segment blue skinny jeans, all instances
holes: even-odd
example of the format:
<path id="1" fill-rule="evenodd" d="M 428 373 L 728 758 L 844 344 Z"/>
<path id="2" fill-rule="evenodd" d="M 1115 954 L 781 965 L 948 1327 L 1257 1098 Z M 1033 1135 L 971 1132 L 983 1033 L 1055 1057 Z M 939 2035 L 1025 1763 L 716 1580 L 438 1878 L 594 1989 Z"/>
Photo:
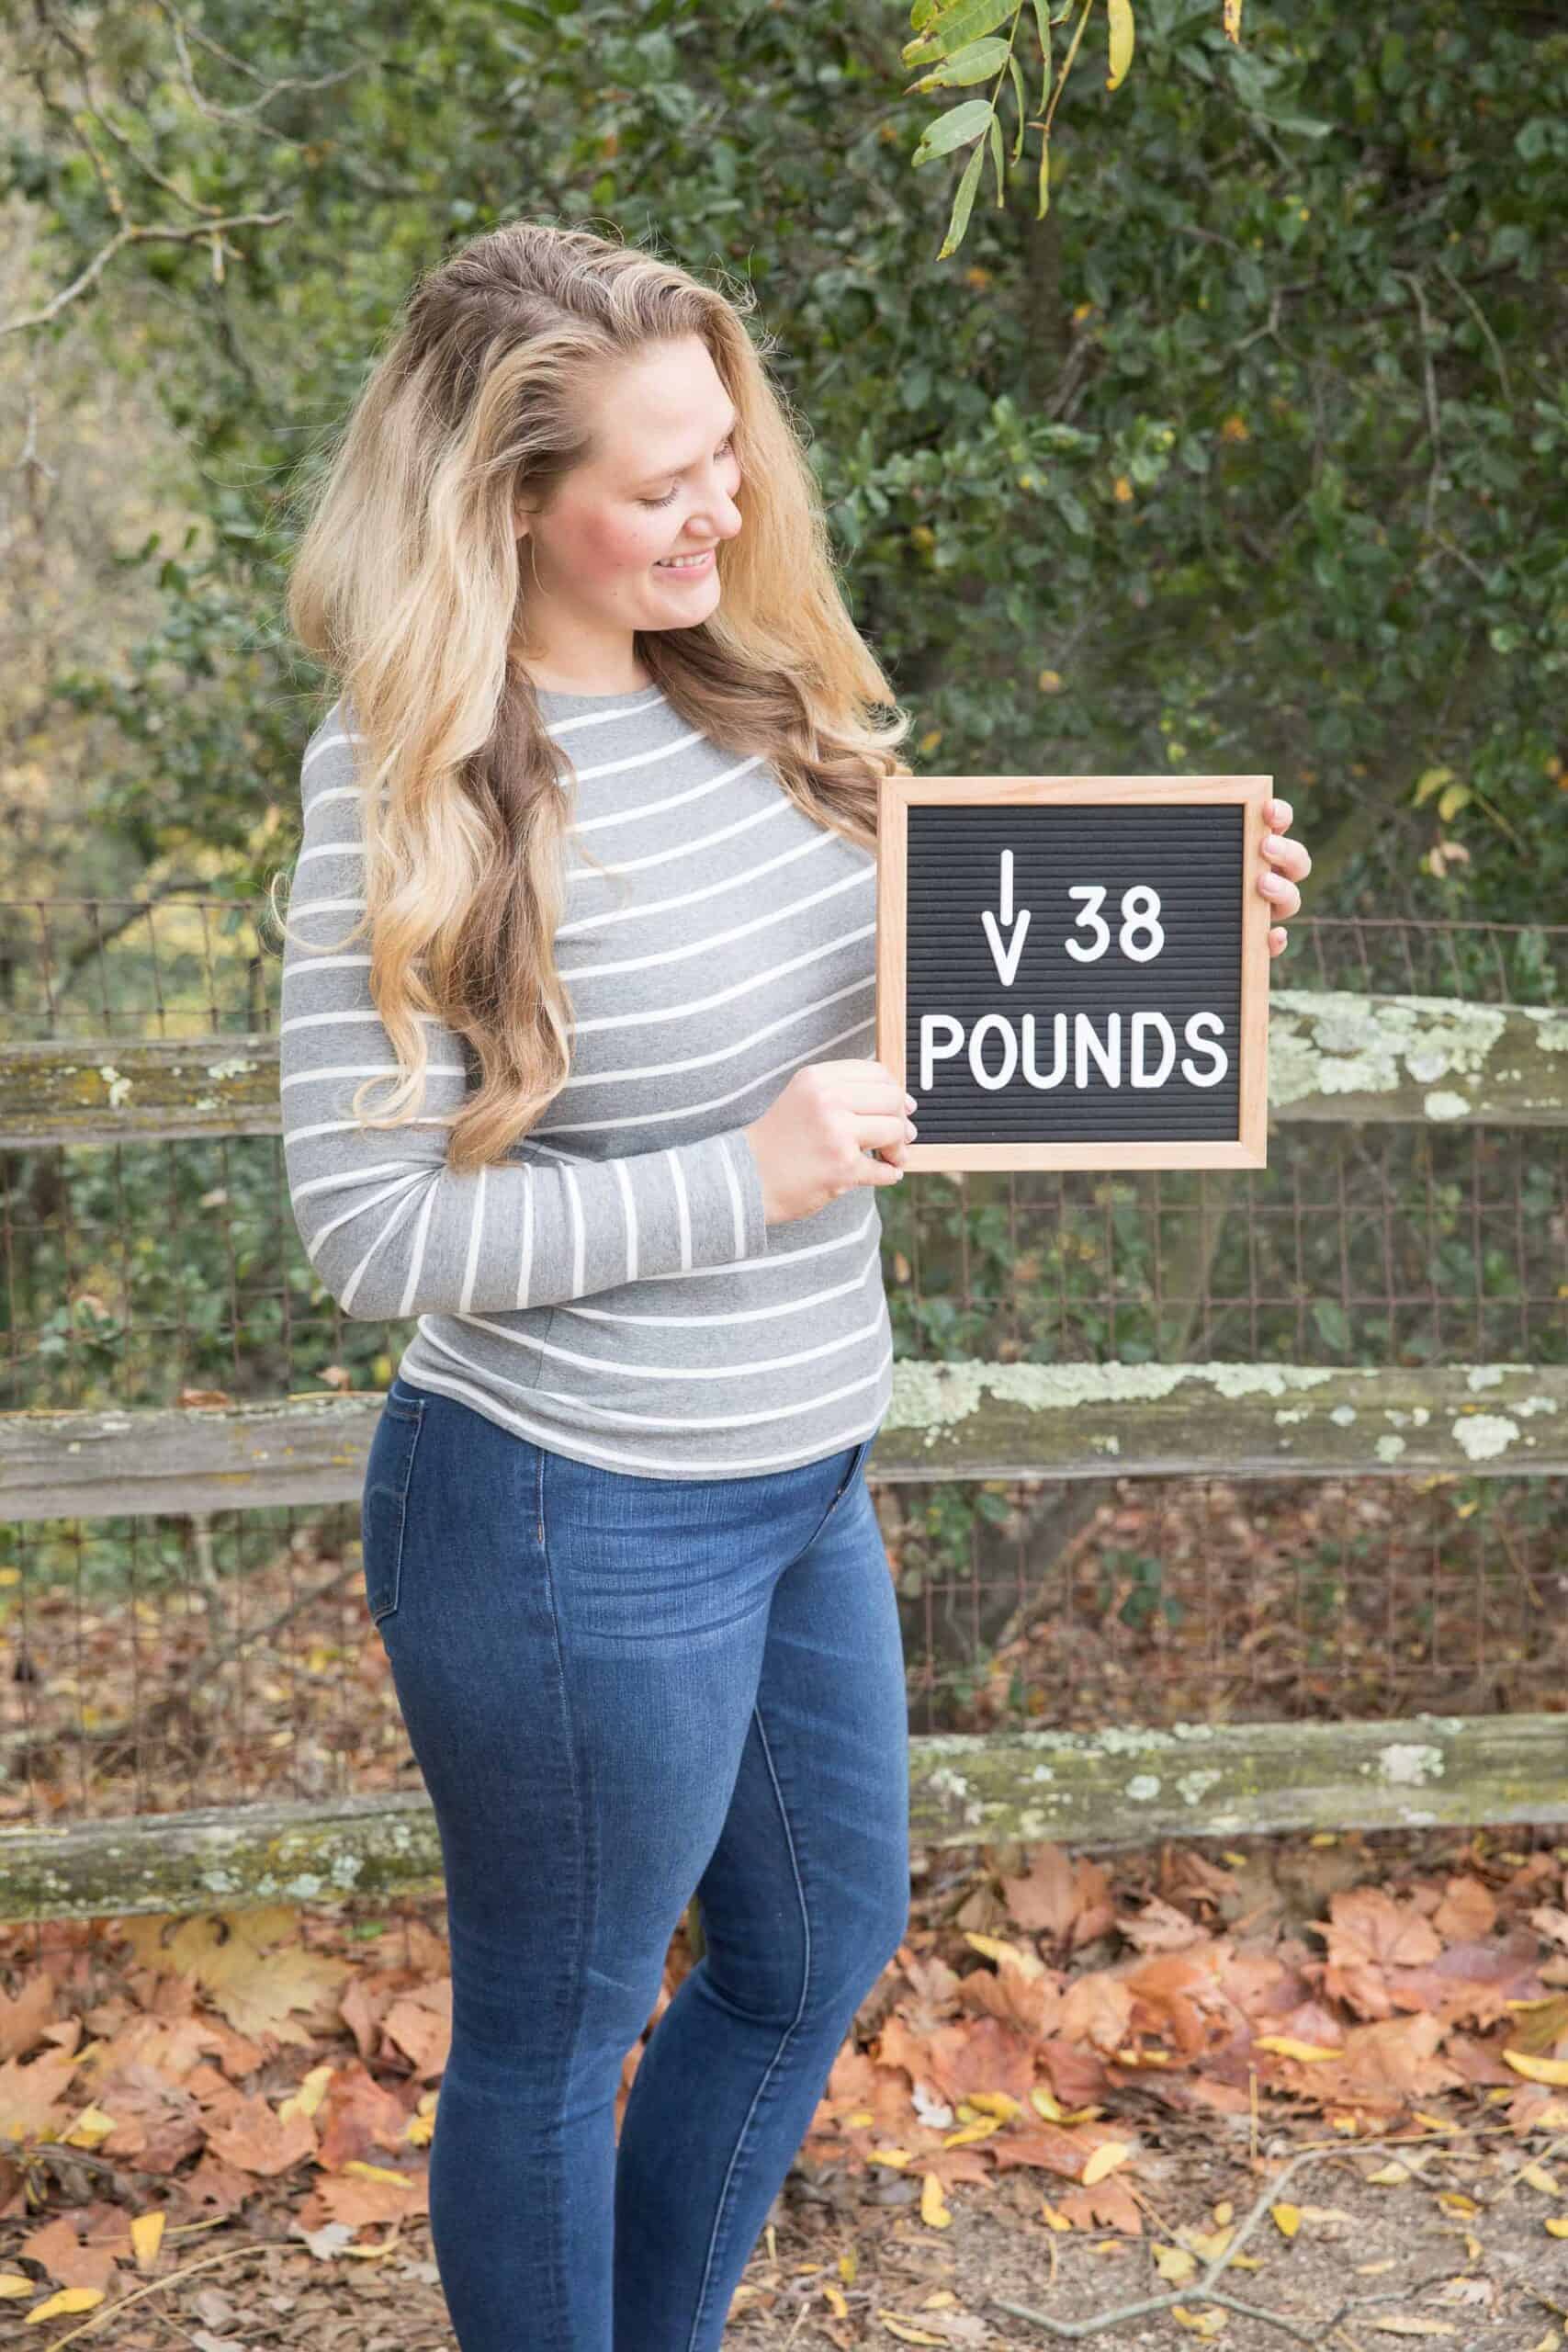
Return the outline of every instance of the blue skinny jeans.
<path id="1" fill-rule="evenodd" d="M 895 1589 L 863 1466 L 873 1440 L 776 1475 L 677 1481 L 609 1472 L 531 1443 L 459 1403 L 398 1379 L 389 1393 L 367 1459 L 363 1524 L 365 1589 L 440 1834 L 449 1932 L 454 2026 L 431 2147 L 430 2216 L 437 2268 L 460 2352 L 709 2352 L 858 2007 L 905 1936 L 909 1897 L 907 1697 Z M 622 2066 L 657 2004 L 669 1945 L 694 1888 L 707 1943 L 642 2050 L 615 2137 Z"/>

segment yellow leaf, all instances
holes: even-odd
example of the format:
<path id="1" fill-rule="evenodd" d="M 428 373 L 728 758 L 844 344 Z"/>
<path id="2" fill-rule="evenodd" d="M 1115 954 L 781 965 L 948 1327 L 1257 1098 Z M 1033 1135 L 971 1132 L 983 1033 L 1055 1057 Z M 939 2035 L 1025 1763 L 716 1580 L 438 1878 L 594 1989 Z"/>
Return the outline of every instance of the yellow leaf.
<path id="1" fill-rule="evenodd" d="M 1433 794 L 1453 780 L 1454 773 L 1450 767 L 1436 766 L 1425 770 L 1417 781 L 1412 795 L 1413 805 L 1421 806 Z"/>
<path id="2" fill-rule="evenodd" d="M 1069 2219 L 1043 2196 L 1042 2200 L 1042 2215 L 1051 2229 L 1058 2233 L 1070 2231 L 1073 2226 Z"/>
<path id="3" fill-rule="evenodd" d="M 1213 2217 L 1217 2226 L 1222 2228 L 1232 2221 L 1234 2214 L 1234 2203 L 1227 2199 L 1220 2200 L 1213 2207 Z"/>
<path id="4" fill-rule="evenodd" d="M 1109 22 L 1109 73 L 1106 85 L 1109 90 L 1117 89 L 1124 79 L 1132 61 L 1134 44 L 1134 25 L 1131 0 L 1107 0 Z"/>
<path id="5" fill-rule="evenodd" d="M 1091 2105 L 1070 2110 L 1063 2108 L 1046 2087 L 1036 2085 L 1029 2092 L 1030 2104 L 1046 2120 L 1057 2123 L 1067 2125 L 1096 2119 L 1102 2110 L 1097 2106 Z"/>
<path id="6" fill-rule="evenodd" d="M 1506 2049 L 1501 2054 L 1506 2062 L 1517 2072 L 1530 2080 L 1555 2086 L 1568 2086 L 1568 2059 L 1536 2057 Z"/>
<path id="7" fill-rule="evenodd" d="M 330 2063 L 323 2063 L 309 2071 L 298 2087 L 279 2103 L 277 2112 L 281 2121 L 291 2120 L 296 2114 L 313 2116 L 320 2108 L 335 2070 Z"/>
<path id="8" fill-rule="evenodd" d="M 1079 2177 L 1083 2186 L 1091 2187 L 1122 2164 L 1133 2152 L 1130 2144 L 1109 2141 L 1096 2147 L 1089 2156 Z"/>
<path id="9" fill-rule="evenodd" d="M 29 2277 L 12 2272 L 0 2272 L 0 2300 L 26 2298 L 36 2290 L 37 2282 Z"/>
<path id="10" fill-rule="evenodd" d="M 1370 2183 L 1375 2185 L 1398 2185 L 1407 2180 L 1410 2176 L 1407 2168 L 1394 2159 L 1363 2177 Z"/>
<path id="11" fill-rule="evenodd" d="M 1032 1980 L 1040 1978 L 1044 1973 L 1043 1964 L 1036 1954 L 1004 1939 L 988 1937 L 974 1931 L 965 1931 L 965 1940 L 983 1955 L 995 1960 L 1002 1966 L 1011 1966 L 1027 1978 Z"/>
<path id="12" fill-rule="evenodd" d="M 130 2233 L 138 2267 L 143 2271 L 150 2270 L 155 2262 L 165 2226 L 166 2215 L 162 2210 L 155 2210 L 135 2216 L 130 2223 Z"/>
<path id="13" fill-rule="evenodd" d="M 368 2261 L 379 2260 L 398 2247 L 400 2243 L 400 2225 L 393 2223 L 383 2240 L 372 2243 L 355 2243 L 343 2246 L 340 2250 L 344 2256 Z"/>
<path id="14" fill-rule="evenodd" d="M 1549 2234 L 1558 2238 L 1568 2238 L 1568 2216 L 1551 2216 L 1545 2220 L 1544 2226 Z"/>
<path id="15" fill-rule="evenodd" d="M 412 2188 L 415 2184 L 415 2176 L 412 2173 L 376 2165 L 358 2159 L 348 2159 L 341 2167 L 342 2174 L 405 2188 Z"/>
<path id="16" fill-rule="evenodd" d="M 1225 2253 L 1235 2233 L 1232 2226 L 1226 2225 L 1210 2234 L 1190 2226 L 1183 2226 L 1177 2232 L 1181 2243 L 1190 2247 L 1204 2264 L 1215 2262 Z"/>
<path id="17" fill-rule="evenodd" d="M 63 2143 L 89 2149 L 96 2147 L 116 2129 L 114 2119 L 93 2104 L 83 2109 L 73 2124 L 62 2136 Z"/>
<path id="18" fill-rule="evenodd" d="M 1303 2063 L 1312 2063 L 1343 2057 L 1343 2052 L 1337 2048 L 1315 2045 L 1287 2036 L 1265 2035 L 1255 2037 L 1254 2046 Z"/>
<path id="19" fill-rule="evenodd" d="M 1188 2249 L 1179 2246 L 1156 2245 L 1154 2249 L 1154 2257 L 1161 2277 L 1171 2284 L 1179 2285 L 1186 2283 L 1197 2271 L 1196 2257 Z"/>
<path id="20" fill-rule="evenodd" d="M 1455 2190 L 1446 2190 L 1439 2193 L 1438 2202 L 1442 2209 L 1460 2218 L 1469 2218 L 1476 2214 L 1479 2210 L 1473 2201 L 1461 2192 Z"/>
<path id="21" fill-rule="evenodd" d="M 1228 2313 L 1221 2308 L 1210 2307 L 1195 2312 L 1179 2305 L 1172 2305 L 1171 2315 L 1181 2325 L 1207 2338 L 1215 2337 L 1227 2324 Z"/>
<path id="22" fill-rule="evenodd" d="M 1518 2177 L 1531 2187 L 1550 2195 L 1562 2194 L 1559 2182 L 1542 2163 L 1531 2163 L 1521 2169 Z"/>
<path id="23" fill-rule="evenodd" d="M 988 2092 L 974 2092 L 969 2095 L 967 2104 L 983 2113 L 992 2114 L 1003 2120 L 1010 2120 L 1021 2112 L 1021 2103 L 1010 2095 L 1000 2091 Z"/>
<path id="24" fill-rule="evenodd" d="M 893 2168 L 903 2169 L 910 2161 L 910 2152 L 897 2147 L 872 2150 L 865 2160 L 869 2163 L 886 2165 Z"/>
<path id="25" fill-rule="evenodd" d="M 829 2281 L 823 2281 L 821 2291 L 837 2318 L 845 2319 L 849 2316 L 849 2306 L 846 2299 L 840 2289 Z"/>
<path id="26" fill-rule="evenodd" d="M 923 2177 L 920 2203 L 920 2217 L 930 2227 L 943 2228 L 951 2225 L 953 2215 L 943 2200 L 942 2182 L 936 2174 L 928 2171 Z"/>
<path id="27" fill-rule="evenodd" d="M 83 2312 L 94 2309 L 104 2301 L 104 2290 L 86 2287 L 69 2287 L 61 2290 L 43 2302 L 33 2307 L 26 2315 L 26 2324 L 32 2324 L 41 2320 Z"/>
<path id="28" fill-rule="evenodd" d="M 1271 2214 L 1282 2234 L 1288 2239 L 1293 2238 L 1299 2229 L 1302 2216 L 1299 2207 L 1286 2201 L 1271 2207 Z"/>
<path id="29" fill-rule="evenodd" d="M 951 2339 L 921 2330 L 884 2308 L 878 2308 L 876 2315 L 894 2335 L 903 2341 L 928 2346 L 945 2346 Z"/>
<path id="30" fill-rule="evenodd" d="M 1002 2128 L 1000 2120 L 990 2116 L 959 2127 L 944 2136 L 942 2144 L 945 2147 L 959 2146 L 987 2139 Z"/>

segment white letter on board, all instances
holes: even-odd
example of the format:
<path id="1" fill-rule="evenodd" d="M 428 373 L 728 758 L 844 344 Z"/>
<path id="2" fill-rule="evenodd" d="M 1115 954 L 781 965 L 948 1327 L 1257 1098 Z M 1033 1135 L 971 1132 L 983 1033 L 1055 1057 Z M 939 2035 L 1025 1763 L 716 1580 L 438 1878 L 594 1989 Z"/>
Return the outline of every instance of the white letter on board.
<path id="1" fill-rule="evenodd" d="M 1024 1075 L 1028 1085 L 1047 1091 L 1058 1086 L 1066 1074 L 1067 1056 L 1066 1039 L 1067 1015 L 1059 1011 L 1052 1017 L 1053 1059 L 1049 1076 L 1041 1076 L 1035 1067 L 1034 1051 L 1034 1014 L 1027 1013 L 1022 1016 Z"/>
<path id="2" fill-rule="evenodd" d="M 1141 1011 L 1131 1014 L 1130 1061 L 1130 1082 L 1136 1088 L 1156 1088 L 1163 1085 L 1169 1075 L 1176 1051 L 1175 1038 L 1168 1021 L 1162 1012 Z M 1151 1075 L 1145 1071 L 1144 1042 L 1145 1027 L 1157 1027 L 1164 1049 L 1158 1069 Z"/>
<path id="3" fill-rule="evenodd" d="M 962 1050 L 964 1037 L 963 1025 L 949 1015 L 925 1014 L 920 1018 L 919 1092 L 924 1095 L 931 1091 L 934 1081 L 933 1065 L 936 1060 L 953 1057 Z"/>
<path id="4" fill-rule="evenodd" d="M 1182 1072 L 1191 1084 L 1206 1087 L 1217 1084 L 1224 1076 L 1228 1068 L 1228 1057 L 1224 1049 L 1196 1033 L 1205 1028 L 1223 1034 L 1224 1024 L 1222 1017 L 1211 1012 L 1201 1012 L 1189 1016 L 1184 1026 L 1184 1037 L 1187 1045 L 1209 1056 L 1214 1064 L 1213 1070 L 1204 1075 L 1184 1056 L 1181 1064 Z"/>
<path id="5" fill-rule="evenodd" d="M 1081 1090 L 1088 1084 L 1087 1063 L 1091 1055 L 1110 1087 L 1118 1087 L 1121 1082 L 1121 1014 L 1114 1011 L 1107 1015 L 1107 1044 L 1102 1046 L 1094 1028 L 1092 1017 L 1083 1012 L 1075 1014 L 1075 1085 Z"/>
<path id="6" fill-rule="evenodd" d="M 989 1013 L 982 1017 L 971 1033 L 968 1056 L 972 1074 L 977 1085 L 991 1091 L 1005 1088 L 1010 1081 L 1016 1066 L 1018 1055 L 1017 1044 L 1010 1022 L 1000 1013 Z M 998 1031 L 1005 1044 L 1001 1070 L 994 1074 L 987 1071 L 982 1054 L 982 1041 L 987 1030 L 994 1028 Z"/>

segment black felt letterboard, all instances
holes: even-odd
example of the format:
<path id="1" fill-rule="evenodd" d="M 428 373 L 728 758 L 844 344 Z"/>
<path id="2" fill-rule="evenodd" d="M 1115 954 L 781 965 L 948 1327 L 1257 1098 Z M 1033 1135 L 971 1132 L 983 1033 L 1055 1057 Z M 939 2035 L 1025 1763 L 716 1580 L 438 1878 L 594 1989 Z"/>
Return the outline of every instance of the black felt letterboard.
<path id="1" fill-rule="evenodd" d="M 922 1147 L 1122 1147 L 1234 1149 L 1246 1140 L 1244 1050 L 1261 1052 L 1258 1027 L 1243 1023 L 1249 956 L 1259 953 L 1257 922 L 1247 910 L 1247 808 L 1242 797 L 1208 804 L 1119 792 L 1105 799 L 987 798 L 985 780 L 966 780 L 968 795 L 949 804 L 911 796 L 903 808 L 902 1077 L 917 1102 L 913 1165 Z"/>

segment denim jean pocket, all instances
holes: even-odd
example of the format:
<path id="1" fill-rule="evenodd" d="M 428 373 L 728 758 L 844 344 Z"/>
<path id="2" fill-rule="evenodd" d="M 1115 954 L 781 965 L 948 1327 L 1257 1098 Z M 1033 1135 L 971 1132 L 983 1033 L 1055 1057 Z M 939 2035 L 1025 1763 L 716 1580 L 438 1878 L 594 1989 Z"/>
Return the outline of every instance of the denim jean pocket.
<path id="1" fill-rule="evenodd" d="M 859 1442 L 853 1451 L 849 1466 L 829 1507 L 829 1515 L 855 1483 L 878 1432 L 874 1431 Z"/>
<path id="2" fill-rule="evenodd" d="M 408 1491 L 426 1400 L 400 1395 L 394 1388 L 386 1398 L 367 1457 L 361 1521 L 363 1567 L 367 1602 L 371 1619 L 378 1623 L 396 1611 L 400 1596 L 400 1578 Z"/>

